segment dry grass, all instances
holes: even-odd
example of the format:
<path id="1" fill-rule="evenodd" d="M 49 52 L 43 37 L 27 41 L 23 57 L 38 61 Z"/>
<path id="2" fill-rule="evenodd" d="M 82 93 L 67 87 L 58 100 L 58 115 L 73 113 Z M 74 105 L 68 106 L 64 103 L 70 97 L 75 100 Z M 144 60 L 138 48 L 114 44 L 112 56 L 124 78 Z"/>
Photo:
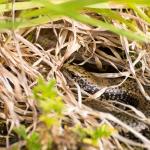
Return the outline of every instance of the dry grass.
<path id="1" fill-rule="evenodd" d="M 116 133 L 109 139 L 101 139 L 99 143 L 100 149 L 126 149 L 135 149 L 131 146 L 144 147 L 149 148 L 150 140 L 145 137 L 140 133 L 123 122 L 118 118 L 110 114 L 94 110 L 82 104 L 84 91 L 76 84 L 74 90 L 70 89 L 62 72 L 61 68 L 65 62 L 71 62 L 75 59 L 81 65 L 88 63 L 94 65 L 99 72 L 106 66 L 111 66 L 117 73 L 106 72 L 108 73 L 94 73 L 98 76 L 104 76 L 108 78 L 125 77 L 132 77 L 137 81 L 142 93 L 147 99 L 147 103 L 149 103 L 150 98 L 143 88 L 142 84 L 149 85 L 150 81 L 149 56 L 150 56 L 149 49 L 149 44 L 144 44 L 133 41 L 128 41 L 126 37 L 121 37 L 103 29 L 91 27 L 69 19 L 64 17 L 64 20 L 59 20 L 36 28 L 26 29 L 13 33 L 9 31 L 5 31 L 1 33 L 0 68 L 0 100 L 2 104 L 1 108 L 0 117 L 7 122 L 11 122 L 11 128 L 17 126 L 25 120 L 29 123 L 31 123 L 27 130 L 35 130 L 38 122 L 38 113 L 36 109 L 37 105 L 32 96 L 32 88 L 37 82 L 37 77 L 42 76 L 47 80 L 54 78 L 56 79 L 59 93 L 63 98 L 66 108 L 65 115 L 70 117 L 73 124 L 81 124 L 85 126 L 99 126 L 100 123 L 98 119 L 100 119 L 102 123 L 106 122 L 108 124 L 114 126 L 114 122 L 117 127 L 131 132 L 141 140 L 143 144 L 130 140 Z M 143 31 L 147 32 L 147 24 L 139 18 L 131 14 L 121 13 L 125 17 L 129 17 L 136 20 Z M 148 123 L 148 118 L 145 116 L 135 108 L 129 106 L 139 120 L 143 120 Z M 108 107 L 108 109 L 112 109 L 112 105 L 108 104 L 98 103 L 104 107 Z M 29 34 L 33 38 L 33 42 L 28 41 Z M 114 22 L 114 24 L 120 28 L 124 27 Z M 91 97 L 96 99 L 100 94 Z M 77 96 L 72 92 L 76 90 L 77 92 Z"/>

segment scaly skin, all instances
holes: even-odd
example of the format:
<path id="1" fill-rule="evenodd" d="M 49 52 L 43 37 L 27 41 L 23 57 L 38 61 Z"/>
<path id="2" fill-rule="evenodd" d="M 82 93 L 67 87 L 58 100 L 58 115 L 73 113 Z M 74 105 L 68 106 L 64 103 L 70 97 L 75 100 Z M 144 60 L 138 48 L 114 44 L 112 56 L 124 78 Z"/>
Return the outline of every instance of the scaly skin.
<path id="1" fill-rule="evenodd" d="M 141 110 L 148 118 L 150 115 L 150 111 L 149 113 L 150 108 L 150 104 L 141 93 L 135 80 L 133 79 L 127 79 L 124 83 L 119 86 L 115 87 L 110 87 L 116 85 L 122 82 L 123 78 L 117 78 L 113 79 L 107 78 L 100 78 L 96 77 L 89 72 L 87 71 L 83 68 L 78 66 L 67 64 L 65 64 L 63 68 L 64 68 L 64 72 L 66 72 L 66 78 L 71 79 L 78 83 L 81 88 L 87 92 L 91 94 L 93 94 L 105 87 L 108 87 L 105 91 L 98 99 L 103 101 L 107 100 L 118 101 L 133 106 L 139 110 Z M 130 126 L 134 128 L 135 130 L 139 131 L 144 135 L 149 138 L 150 138 L 150 130 L 149 125 L 145 124 L 144 122 L 140 121 L 133 117 L 124 113 L 119 113 L 106 108 L 102 106 L 101 105 L 101 101 L 95 100 L 90 100 L 83 103 L 97 110 L 108 112 L 113 114 L 121 120 L 126 123 Z M 129 136 L 131 134 L 126 133 L 126 136 Z M 71 83 L 70 81 L 67 83 Z"/>
<path id="2" fill-rule="evenodd" d="M 116 85 L 117 85 L 123 81 L 123 78 L 100 78 L 96 77 L 89 72 L 88 72 L 83 68 L 78 66 L 67 64 L 65 64 L 63 68 L 67 71 L 68 75 L 69 76 L 77 82 L 82 89 L 91 94 L 93 94 L 105 87 L 108 87 L 105 91 L 100 97 L 99 99 L 114 100 L 122 102 L 126 104 L 133 105 L 131 106 L 138 107 L 141 111 L 145 105 L 145 103 L 147 103 L 146 106 L 149 103 L 144 97 L 141 93 L 135 80 L 133 79 L 128 79 L 120 86 L 114 87 L 110 87 Z"/>
<path id="3" fill-rule="evenodd" d="M 78 66 L 66 64 L 63 67 L 64 72 L 67 73 L 66 77 L 69 78 L 74 79 L 79 85 L 82 89 L 89 93 L 93 94 L 105 87 L 109 87 L 108 88 L 99 98 L 99 100 L 104 100 L 102 101 L 109 100 L 118 101 L 127 104 L 131 105 L 135 107 L 140 110 L 142 110 L 144 114 L 150 116 L 149 114 L 150 107 L 149 103 L 144 97 L 141 93 L 134 79 L 127 79 L 122 85 L 114 88 L 115 87 L 110 87 L 118 84 L 122 82 L 122 78 L 113 79 L 103 78 L 98 78 L 94 76 L 83 68 Z M 123 113 L 117 112 L 112 111 L 111 108 L 106 108 L 102 106 L 101 105 L 101 101 L 93 100 L 91 101 L 86 101 L 85 104 L 97 110 L 102 110 L 100 111 L 108 112 L 113 114 L 121 120 L 131 126 L 136 130 L 141 132 L 144 135 L 150 139 L 150 130 L 149 125 L 145 124 L 145 123 L 140 121 L 133 117 Z M 5 146 L 6 144 L 6 140 L 7 136 L 9 136 L 9 144 L 12 144 L 18 141 L 19 139 L 16 133 L 12 132 L 12 133 L 8 135 L 8 134 L 7 128 L 5 123 L 1 122 L 0 125 L 0 146 Z M 129 132 L 125 132 L 125 136 L 131 137 Z"/>

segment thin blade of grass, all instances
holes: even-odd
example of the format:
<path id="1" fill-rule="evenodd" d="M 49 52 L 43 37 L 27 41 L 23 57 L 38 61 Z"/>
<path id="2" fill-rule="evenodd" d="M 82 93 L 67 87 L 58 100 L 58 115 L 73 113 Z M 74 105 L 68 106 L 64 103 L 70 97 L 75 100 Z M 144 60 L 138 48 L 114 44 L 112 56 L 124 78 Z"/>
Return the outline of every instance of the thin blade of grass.
<path id="1" fill-rule="evenodd" d="M 93 12 L 95 12 L 107 17 L 112 20 L 113 19 L 119 21 L 121 23 L 123 23 L 133 31 L 135 31 L 140 32 L 139 28 L 134 25 L 135 24 L 130 23 L 131 21 L 130 22 L 122 17 L 119 13 L 119 12 L 114 11 L 109 9 L 99 9 L 91 8 L 89 9 Z"/>
<path id="2" fill-rule="evenodd" d="M 122 29 L 118 29 L 118 28 L 112 25 L 96 19 L 94 19 L 90 17 L 84 16 L 86 15 L 81 15 L 77 13 L 75 13 L 77 14 L 73 16 L 69 16 L 72 17 L 74 19 L 82 22 L 85 23 L 95 26 L 105 28 L 103 29 L 107 29 L 115 33 L 120 35 L 125 36 L 133 40 L 133 39 L 139 41 L 149 42 L 150 41 L 149 37 L 144 34 L 141 34 L 135 33 L 131 31 L 127 31 Z"/>
<path id="3" fill-rule="evenodd" d="M 38 3 L 28 2 L 15 2 L 14 5 L 14 9 L 17 10 L 23 10 L 36 8 L 43 7 L 43 5 L 42 4 L 37 2 Z M 5 4 L 0 4 L 0 13 L 5 12 L 11 11 L 12 9 L 12 3 L 7 3 Z"/>
<path id="4" fill-rule="evenodd" d="M 144 12 L 143 10 L 142 12 L 142 9 L 135 5 L 129 5 L 140 17 L 141 18 L 148 23 L 150 23 L 150 19 Z"/>

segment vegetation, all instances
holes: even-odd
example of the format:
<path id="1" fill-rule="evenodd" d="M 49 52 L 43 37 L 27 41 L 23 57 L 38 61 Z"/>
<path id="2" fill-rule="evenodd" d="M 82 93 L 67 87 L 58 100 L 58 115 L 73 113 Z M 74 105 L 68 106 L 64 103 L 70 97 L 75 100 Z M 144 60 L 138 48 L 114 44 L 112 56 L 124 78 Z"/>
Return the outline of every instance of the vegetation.
<path id="1" fill-rule="evenodd" d="M 121 76 L 131 76 L 136 79 L 141 89 L 143 95 L 148 99 L 150 99 L 142 87 L 142 83 L 149 85 L 149 46 L 150 0 L 132 0 L 75 0 L 36 0 L 16 1 L 0 0 L 0 32 L 1 43 L 0 58 L 0 75 L 1 73 L 0 86 L 1 92 L 0 96 L 3 106 L 2 118 L 11 124 L 11 126 L 18 135 L 21 142 L 13 145 L 13 149 L 20 149 L 20 147 L 25 147 L 30 150 L 55 149 L 57 144 L 57 149 L 63 149 L 64 144 L 68 148 L 73 149 L 73 144 L 78 149 L 83 149 L 91 146 L 96 149 L 109 147 L 122 148 L 126 147 L 130 149 L 136 146 L 141 148 L 145 147 L 147 148 L 150 143 L 147 139 L 140 134 L 139 139 L 144 142 L 140 144 L 134 141 L 124 140 L 118 134 L 120 128 L 124 130 L 128 130 L 135 135 L 139 135 L 136 131 L 114 116 L 103 112 L 94 110 L 82 105 L 82 101 L 84 98 L 89 100 L 92 97 L 85 93 L 76 84 L 74 89 L 69 88 L 62 70 L 63 64 L 68 61 L 79 62 L 83 65 L 87 63 L 92 64 L 98 69 L 102 70 L 106 63 L 113 70 L 112 77 Z M 131 108 L 137 118 L 143 119 L 142 113 Z M 119 130 L 115 128 L 114 123 L 119 125 Z M 95 100 L 98 96 L 92 95 Z M 9 148 L 8 142 L 5 147 Z M 67 140 L 71 138 L 74 140 Z"/>
<path id="2" fill-rule="evenodd" d="M 33 132 L 29 135 L 27 134 L 25 126 L 20 126 L 19 128 L 15 128 L 15 130 L 21 138 L 25 141 L 26 141 L 26 147 L 30 150 L 40 150 L 45 148 L 46 146 L 46 149 L 52 149 L 52 144 L 53 140 L 51 134 L 52 136 L 53 131 L 51 130 L 57 130 L 55 132 L 60 130 L 64 116 L 63 114 L 64 106 L 64 105 L 61 98 L 57 93 L 55 82 L 55 80 L 50 80 L 49 83 L 45 82 L 43 79 L 39 79 L 38 84 L 38 85 L 34 87 L 33 91 L 34 97 L 38 102 L 38 106 L 39 106 L 41 110 L 41 114 L 39 118 L 40 124 L 44 124 L 45 129 L 41 128 L 40 127 L 39 131 L 35 131 Z M 104 138 L 109 138 L 114 131 L 114 129 L 105 124 L 102 125 L 94 129 L 92 128 L 84 128 L 79 125 L 75 127 L 73 127 L 69 129 L 68 130 L 72 131 L 79 136 L 80 141 L 84 142 L 82 143 L 87 143 L 94 146 L 98 147 L 98 143 L 99 139 Z M 46 133 L 48 135 L 43 137 L 40 136 L 42 132 Z M 44 142 L 44 145 L 42 141 L 47 141 L 47 143 Z"/>
<path id="3" fill-rule="evenodd" d="M 12 18 L 11 18 L 7 20 L 5 19 L 1 21 L 0 27 L 1 29 L 6 28 L 21 28 L 30 27 L 38 25 L 49 22 L 49 20 L 57 20 L 64 16 L 67 16 L 78 21 L 109 30 L 120 35 L 127 36 L 128 38 L 143 41 L 148 41 L 149 37 L 147 36 L 139 30 L 140 29 L 135 26 L 136 22 L 124 19 L 121 15 L 115 11 L 111 10 L 111 6 L 113 8 L 110 1 L 108 0 L 104 0 L 100 2 L 99 0 L 91 0 L 85 1 L 87 0 L 80 1 L 76 0 L 66 1 L 59 1 L 54 3 L 54 2 L 47 0 L 30 0 L 27 2 L 23 2 L 7 3 L 7 0 L 6 1 L 2 0 L 0 7 L 1 13 L 3 13 L 9 11 L 17 11 L 15 10 L 21 11 L 20 15 L 12 21 Z M 150 5 L 149 1 L 145 2 L 146 1 L 141 1 L 137 3 L 137 1 L 130 1 L 126 2 L 117 0 L 119 1 L 112 1 L 116 6 L 120 4 L 121 4 L 125 5 L 122 7 L 131 8 L 141 17 L 141 18 L 149 24 L 150 20 L 148 16 L 139 6 L 144 5 L 145 7 L 145 3 L 148 7 Z M 115 27 L 108 22 L 102 21 L 95 19 L 92 18 L 84 14 L 81 14 L 81 12 L 87 12 L 89 11 L 99 13 L 109 18 L 114 19 L 121 23 L 125 25 L 125 29 L 129 29 L 128 30 L 124 30 L 120 28 Z"/>

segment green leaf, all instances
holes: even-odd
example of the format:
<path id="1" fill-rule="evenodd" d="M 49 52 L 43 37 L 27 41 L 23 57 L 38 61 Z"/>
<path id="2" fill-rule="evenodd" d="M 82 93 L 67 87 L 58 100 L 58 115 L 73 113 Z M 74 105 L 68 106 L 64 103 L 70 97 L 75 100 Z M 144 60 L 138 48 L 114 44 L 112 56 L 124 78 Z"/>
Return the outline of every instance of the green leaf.
<path id="1" fill-rule="evenodd" d="M 27 137 L 26 129 L 25 126 L 21 125 L 17 128 L 14 128 L 14 130 L 19 136 L 25 140 Z"/>
<path id="2" fill-rule="evenodd" d="M 91 135 L 93 139 L 98 140 L 99 138 L 106 137 L 110 137 L 112 133 L 112 131 L 111 131 L 109 126 L 105 124 L 103 124 L 103 125 L 95 129 L 92 135 Z"/>
<path id="3" fill-rule="evenodd" d="M 29 150 L 41 150 L 41 148 L 40 137 L 38 133 L 34 132 L 28 137 L 27 142 L 27 146 Z"/>
<path id="4" fill-rule="evenodd" d="M 40 117 L 40 121 L 44 122 L 48 128 L 50 128 L 55 125 L 59 125 L 59 118 L 56 117 L 58 116 L 50 117 L 47 115 L 41 115 Z"/>

